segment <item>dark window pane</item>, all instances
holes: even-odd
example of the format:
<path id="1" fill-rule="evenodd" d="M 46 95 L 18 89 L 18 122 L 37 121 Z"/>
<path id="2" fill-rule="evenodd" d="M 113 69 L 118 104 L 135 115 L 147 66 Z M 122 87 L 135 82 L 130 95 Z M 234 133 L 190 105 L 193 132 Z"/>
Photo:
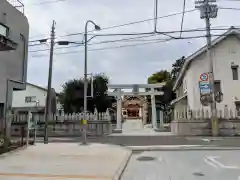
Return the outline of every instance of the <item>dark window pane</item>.
<path id="1" fill-rule="evenodd" d="M 221 81 L 214 81 L 214 88 L 215 92 L 221 92 Z"/>
<path id="2" fill-rule="evenodd" d="M 238 80 L 238 68 L 236 67 L 232 67 L 232 72 L 233 80 Z"/>

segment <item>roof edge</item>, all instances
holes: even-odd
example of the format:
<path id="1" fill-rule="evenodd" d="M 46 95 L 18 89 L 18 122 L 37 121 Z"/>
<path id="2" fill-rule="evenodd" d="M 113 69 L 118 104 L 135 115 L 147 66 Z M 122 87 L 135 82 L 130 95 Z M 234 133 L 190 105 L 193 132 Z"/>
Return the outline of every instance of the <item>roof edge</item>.
<path id="1" fill-rule="evenodd" d="M 175 91 L 177 88 L 180 82 L 183 78 L 188 66 L 192 61 L 193 59 L 206 52 L 207 48 L 207 45 L 205 45 L 187 57 L 186 58 L 185 62 L 182 67 L 177 77 L 173 87 L 173 91 Z M 230 27 L 230 28 L 219 37 L 215 38 L 212 42 L 212 47 L 216 45 L 218 43 L 225 39 L 227 36 L 238 33 L 239 35 L 240 33 L 240 31 L 233 26 Z"/>
<path id="2" fill-rule="evenodd" d="M 48 91 L 47 88 L 42 87 L 28 82 L 25 83 L 28 85 L 30 85 L 39 89 L 46 91 Z M 60 93 L 56 92 L 56 95 L 60 95 Z M 54 88 L 54 90 L 55 90 L 55 89 Z"/>

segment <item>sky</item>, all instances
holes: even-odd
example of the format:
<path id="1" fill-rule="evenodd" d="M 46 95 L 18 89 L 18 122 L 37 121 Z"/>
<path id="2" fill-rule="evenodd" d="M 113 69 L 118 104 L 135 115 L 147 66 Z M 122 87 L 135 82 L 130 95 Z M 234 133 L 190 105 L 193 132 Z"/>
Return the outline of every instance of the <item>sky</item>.
<path id="1" fill-rule="evenodd" d="M 166 69 L 170 71 L 172 65 L 175 60 L 183 56 L 188 56 L 206 43 L 205 38 L 178 39 L 166 41 L 169 37 L 165 35 L 157 34 L 151 36 L 138 38 L 146 35 L 130 36 L 115 36 L 109 34 L 145 33 L 153 32 L 154 26 L 154 0 L 64 0 L 60 1 L 54 0 L 22 0 L 25 5 L 25 14 L 28 19 L 30 27 L 29 45 L 38 43 L 33 41 L 50 37 L 50 33 L 52 21 L 56 20 L 56 41 L 64 40 L 76 42 L 83 42 L 83 34 L 81 34 L 84 30 L 86 21 L 91 20 L 100 26 L 102 30 L 89 32 L 89 39 L 94 35 L 103 35 L 94 37 L 89 43 L 88 50 L 88 73 L 96 74 L 103 73 L 109 77 L 111 84 L 128 84 L 147 83 L 147 78 L 152 74 L 158 71 Z M 53 76 L 52 85 L 57 91 L 61 91 L 61 85 L 71 79 L 78 78 L 82 78 L 84 73 L 84 46 L 71 45 L 62 47 L 56 44 L 54 51 Z M 29 46 L 28 65 L 28 82 L 45 87 L 47 86 L 47 82 L 49 57 L 49 44 L 42 44 L 35 46 Z M 163 18 L 159 17 L 177 13 L 183 11 L 183 0 L 158 0 L 158 13 L 157 30 L 163 32 L 176 31 L 180 31 L 181 25 L 182 15 L 180 14 Z M 222 30 L 213 30 L 211 34 L 223 34 L 224 30 L 232 26 L 240 27 L 240 23 L 237 16 L 240 16 L 240 1 L 236 0 L 220 0 L 216 2 L 220 8 L 218 14 L 217 18 L 211 20 L 211 25 L 213 29 L 224 29 Z M 205 21 L 200 18 L 200 11 L 196 10 L 185 14 L 183 24 L 183 30 L 205 28 Z M 188 32 L 182 33 L 182 37 L 195 37 L 206 33 L 202 31 L 200 32 Z M 195 5 L 193 0 L 186 0 L 186 11 L 195 9 Z M 108 28 L 115 26 L 143 20 L 148 20 L 144 22 L 113 28 Z M 135 39 L 115 42 L 108 42 L 111 41 L 135 37 Z M 180 37 L 180 32 L 170 34 L 175 37 Z M 95 28 L 89 23 L 88 30 L 90 31 Z M 236 8 L 234 9 L 222 9 L 224 8 Z M 70 35 L 78 33 L 77 35 Z"/>

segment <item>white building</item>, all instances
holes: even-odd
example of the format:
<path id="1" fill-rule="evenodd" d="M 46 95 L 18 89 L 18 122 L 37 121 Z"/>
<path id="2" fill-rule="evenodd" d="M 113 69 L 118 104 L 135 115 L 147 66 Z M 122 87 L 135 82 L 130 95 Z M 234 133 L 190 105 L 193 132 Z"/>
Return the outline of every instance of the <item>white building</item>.
<path id="1" fill-rule="evenodd" d="M 221 103 L 217 103 L 217 109 L 222 110 L 227 107 L 228 109 L 237 110 L 240 106 L 240 86 L 239 68 L 240 62 L 240 31 L 232 27 L 225 33 L 221 36 L 212 41 L 213 67 L 214 78 L 215 82 L 215 91 L 223 93 L 223 99 Z M 174 105 L 175 111 L 182 112 L 186 112 L 186 109 L 197 110 L 205 109 L 210 108 L 209 106 L 205 107 L 201 104 L 200 99 L 199 83 L 200 79 L 200 75 L 203 73 L 209 72 L 209 59 L 206 52 L 207 48 L 204 46 L 196 52 L 191 55 L 187 57 L 178 76 L 174 85 L 173 89 L 176 93 L 177 97 L 172 103 Z"/>
<path id="2" fill-rule="evenodd" d="M 12 107 L 14 111 L 23 112 L 30 110 L 33 112 L 40 112 L 44 113 L 45 107 L 46 98 L 47 94 L 47 89 L 30 83 L 27 83 L 26 86 L 26 90 L 18 91 L 13 91 L 13 98 Z M 57 99 L 56 107 L 57 111 L 61 109 L 61 106 L 58 100 L 58 93 L 56 93 Z"/>

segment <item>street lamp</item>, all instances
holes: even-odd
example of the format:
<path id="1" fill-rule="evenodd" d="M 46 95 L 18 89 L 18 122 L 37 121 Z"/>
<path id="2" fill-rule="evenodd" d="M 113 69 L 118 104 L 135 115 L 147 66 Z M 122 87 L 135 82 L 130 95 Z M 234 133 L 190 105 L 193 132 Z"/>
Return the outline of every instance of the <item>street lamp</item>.
<path id="1" fill-rule="evenodd" d="M 87 45 L 88 41 L 89 41 L 87 36 L 88 30 L 88 24 L 91 23 L 94 25 L 96 31 L 97 30 L 101 30 L 100 26 L 99 26 L 91 20 L 88 20 L 85 25 L 85 32 L 84 37 L 85 35 L 85 42 L 84 40 L 85 46 L 85 52 L 84 69 L 84 108 L 85 120 L 86 122 L 87 108 L 87 91 L 88 85 L 87 74 L 88 76 L 87 71 Z M 84 122 L 83 131 L 83 144 L 87 144 L 86 129 L 86 125 Z"/>

